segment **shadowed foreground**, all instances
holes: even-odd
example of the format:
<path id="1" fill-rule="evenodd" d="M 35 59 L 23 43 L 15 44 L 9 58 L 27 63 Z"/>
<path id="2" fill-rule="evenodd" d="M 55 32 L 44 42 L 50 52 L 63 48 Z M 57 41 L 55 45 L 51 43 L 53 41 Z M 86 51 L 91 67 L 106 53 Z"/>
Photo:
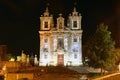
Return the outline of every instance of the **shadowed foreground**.
<path id="1" fill-rule="evenodd" d="M 19 71 L 13 73 L 13 72 L 12 73 L 8 73 L 7 77 L 6 77 L 6 80 L 10 80 L 10 78 L 13 80 L 13 79 L 16 80 L 18 79 L 18 80 L 80 80 L 81 77 L 82 75 L 79 73 L 75 71 L 71 70 L 68 67 L 60 67 L 61 66 L 53 67 L 53 66 L 49 66 L 49 67 L 25 67 L 20 69 Z M 14 78 L 12 78 L 12 75 Z M 22 78 L 20 78 L 22 76 Z M 16 79 L 14 79 L 14 78 L 16 78 Z M 23 74 L 25 74 L 23 75 Z M 15 76 L 17 76 L 15 77 Z M 31 77 L 31 78 L 30 78 Z"/>

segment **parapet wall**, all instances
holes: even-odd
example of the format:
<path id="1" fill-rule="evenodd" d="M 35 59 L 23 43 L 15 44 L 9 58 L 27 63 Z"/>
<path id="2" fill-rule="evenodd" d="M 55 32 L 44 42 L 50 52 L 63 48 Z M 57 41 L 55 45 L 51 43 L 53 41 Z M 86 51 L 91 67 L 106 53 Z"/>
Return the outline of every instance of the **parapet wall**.
<path id="1" fill-rule="evenodd" d="M 13 72 L 18 71 L 21 67 L 21 63 L 20 62 L 16 62 L 4 61 L 0 61 L 0 67 L 2 71 L 3 66 L 7 66 L 6 67 L 7 72 Z"/>
<path id="2" fill-rule="evenodd" d="M 10 73 L 6 74 L 6 80 L 33 80 L 33 74 L 31 73 Z"/>

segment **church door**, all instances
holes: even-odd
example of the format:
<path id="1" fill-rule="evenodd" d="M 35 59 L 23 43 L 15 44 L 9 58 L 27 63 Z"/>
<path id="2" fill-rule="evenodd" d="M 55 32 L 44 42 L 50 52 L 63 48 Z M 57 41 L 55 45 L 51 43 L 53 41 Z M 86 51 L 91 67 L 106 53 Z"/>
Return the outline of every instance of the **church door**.
<path id="1" fill-rule="evenodd" d="M 58 66 L 64 66 L 64 54 L 59 54 L 58 57 Z"/>

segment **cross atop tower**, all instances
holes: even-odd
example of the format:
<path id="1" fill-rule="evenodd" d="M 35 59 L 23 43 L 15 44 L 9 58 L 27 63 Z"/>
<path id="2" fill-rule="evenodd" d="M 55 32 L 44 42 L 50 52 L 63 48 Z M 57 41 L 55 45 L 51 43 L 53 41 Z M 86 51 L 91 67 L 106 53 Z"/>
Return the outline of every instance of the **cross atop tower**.
<path id="1" fill-rule="evenodd" d="M 77 12 L 75 6 L 73 12 Z"/>
<path id="2" fill-rule="evenodd" d="M 77 5 L 77 1 L 75 0 L 74 5 L 75 7 Z"/>
<path id="3" fill-rule="evenodd" d="M 74 16 L 78 16 L 78 13 L 75 7 L 74 8 L 72 14 Z"/>
<path id="4" fill-rule="evenodd" d="M 46 9 L 44 13 L 44 16 L 48 17 L 49 15 L 49 10 L 48 9 L 49 3 L 47 3 L 47 5 Z"/>
<path id="5" fill-rule="evenodd" d="M 62 17 L 62 14 L 60 12 L 59 17 Z"/>

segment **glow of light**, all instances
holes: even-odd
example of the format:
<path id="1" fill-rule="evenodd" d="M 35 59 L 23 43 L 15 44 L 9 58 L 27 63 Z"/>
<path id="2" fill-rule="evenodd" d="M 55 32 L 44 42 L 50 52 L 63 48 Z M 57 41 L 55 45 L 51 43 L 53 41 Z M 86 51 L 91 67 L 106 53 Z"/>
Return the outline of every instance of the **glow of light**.
<path id="1" fill-rule="evenodd" d="M 17 61 L 21 61 L 21 56 L 17 56 Z"/>
<path id="2" fill-rule="evenodd" d="M 8 61 L 16 61 L 14 60 L 16 59 L 12 58 Z"/>

